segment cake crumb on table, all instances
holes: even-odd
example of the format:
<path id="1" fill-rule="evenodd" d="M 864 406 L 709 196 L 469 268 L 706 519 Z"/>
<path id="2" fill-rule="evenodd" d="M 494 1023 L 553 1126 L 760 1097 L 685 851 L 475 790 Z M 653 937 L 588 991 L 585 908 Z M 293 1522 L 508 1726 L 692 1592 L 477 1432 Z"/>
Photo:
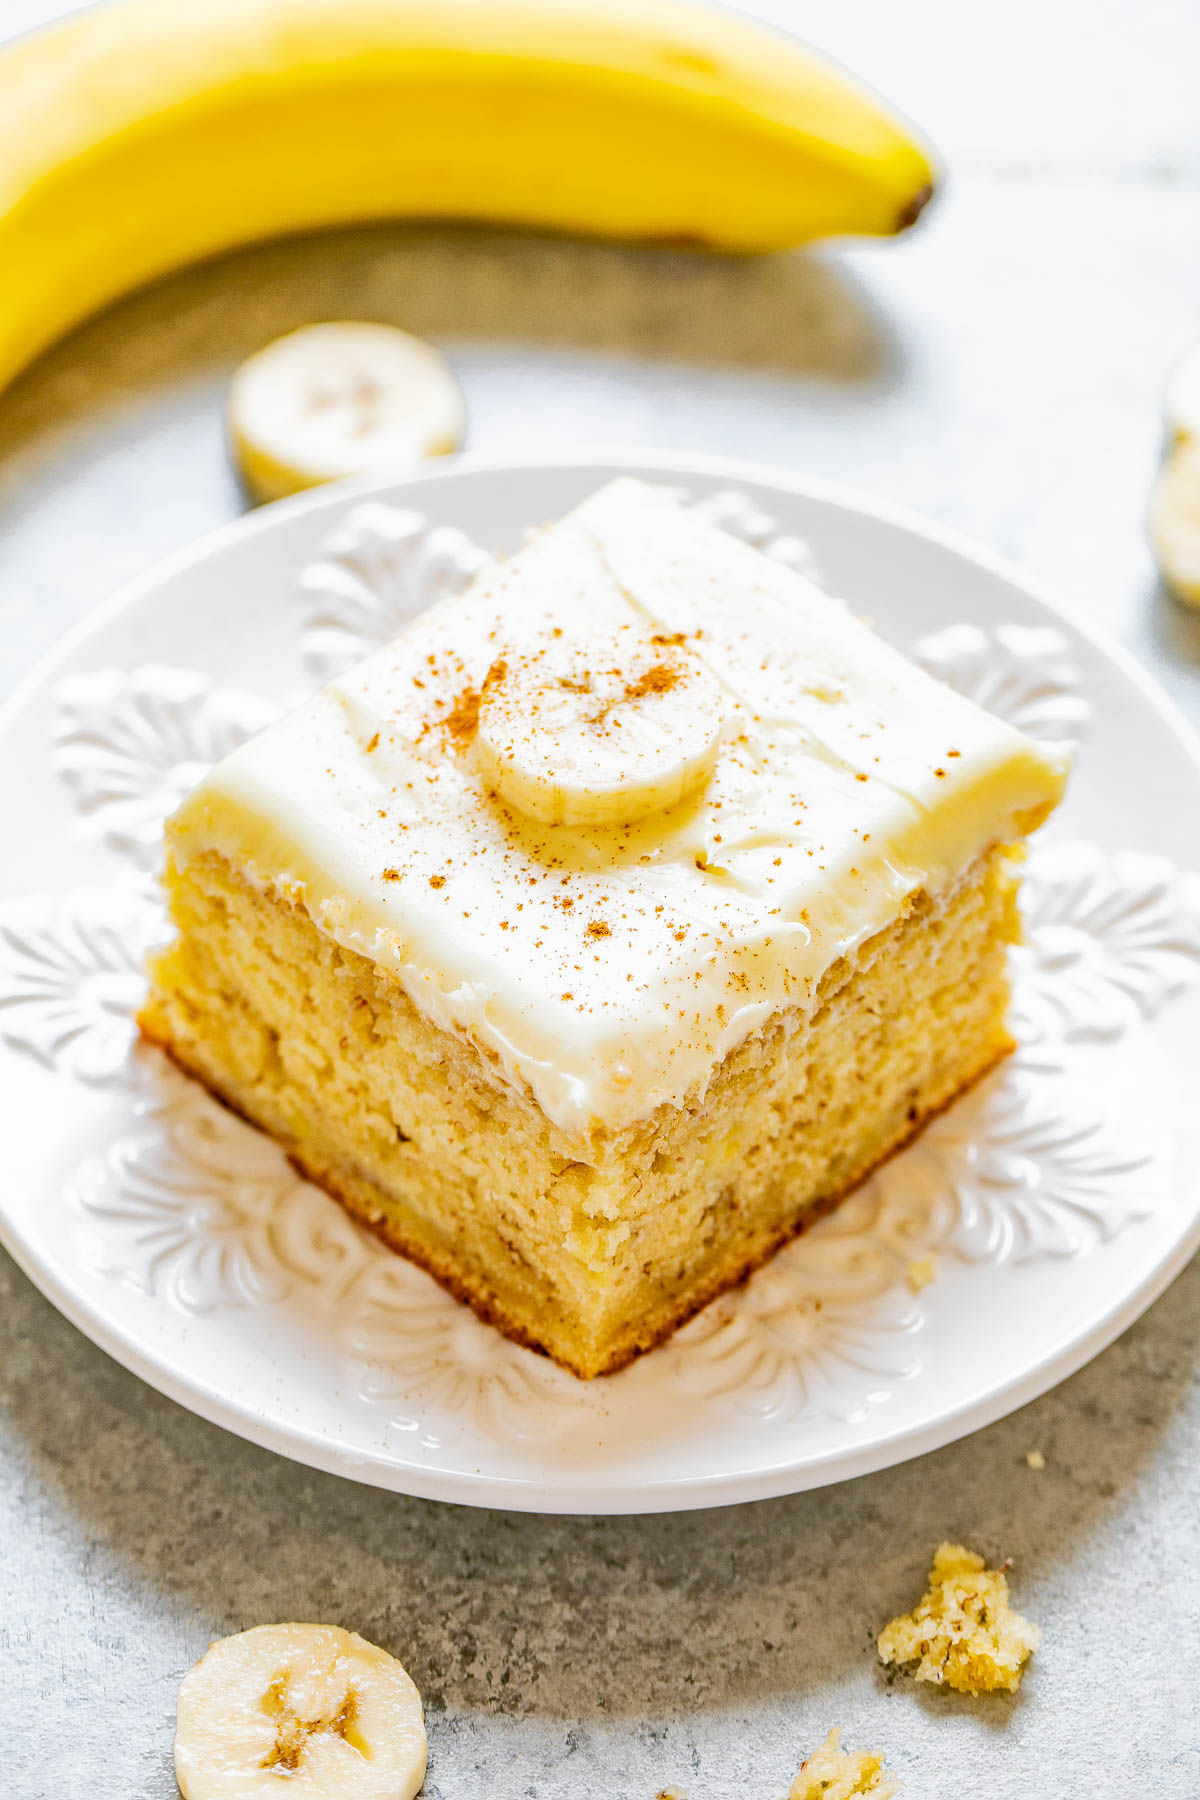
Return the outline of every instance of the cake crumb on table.
<path id="1" fill-rule="evenodd" d="M 840 1748 L 840 1728 L 831 1729 L 824 1744 L 805 1761 L 790 1788 L 787 1800 L 855 1800 L 859 1796 L 872 1796 L 874 1800 L 890 1800 L 898 1791 L 898 1784 L 886 1775 L 881 1754 L 873 1751 L 848 1752 Z"/>
<path id="2" fill-rule="evenodd" d="M 943 1541 L 935 1554 L 927 1591 L 911 1615 L 900 1615 L 885 1627 L 876 1641 L 881 1662 L 908 1667 L 917 1680 L 947 1687 L 975 1696 L 996 1691 L 1015 1692 L 1020 1684 L 1024 1664 L 1041 1639 L 1038 1628 L 1011 1608 L 1005 1569 L 988 1570 L 982 1557 L 958 1545 Z"/>
<path id="3" fill-rule="evenodd" d="M 1040 1471 L 1046 1468 L 1046 1459 L 1043 1453 L 1037 1449 L 1031 1449 L 1025 1453 L 1025 1462 L 1031 1470 Z"/>

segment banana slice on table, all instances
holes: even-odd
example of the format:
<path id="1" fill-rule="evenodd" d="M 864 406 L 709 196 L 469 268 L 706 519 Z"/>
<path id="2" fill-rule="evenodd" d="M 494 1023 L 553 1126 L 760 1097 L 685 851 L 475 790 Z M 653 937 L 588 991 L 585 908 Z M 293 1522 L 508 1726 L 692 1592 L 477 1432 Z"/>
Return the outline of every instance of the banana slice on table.
<path id="1" fill-rule="evenodd" d="M 379 469 L 407 468 L 425 458 L 451 452 L 460 447 L 466 426 L 461 390 L 443 355 L 427 342 L 390 325 L 339 321 L 305 326 L 272 342 L 240 365 L 230 389 L 227 414 L 231 444 L 246 486 L 258 501 L 269 501 L 326 482 Z"/>
<path id="2" fill-rule="evenodd" d="M 1173 369 L 1168 385 L 1164 410 L 1167 428 L 1173 440 L 1178 441 L 1200 438 L 1200 344 L 1196 344 L 1183 356 Z"/>
<path id="3" fill-rule="evenodd" d="M 715 764 L 724 715 L 723 693 L 714 675 L 694 653 L 665 635 L 656 639 L 631 628 L 602 636 L 556 640 L 527 652 L 513 652 L 494 661 L 481 692 L 475 753 L 484 781 L 520 812 L 549 825 L 625 825 L 674 805 L 706 784 Z"/>
<path id="4" fill-rule="evenodd" d="M 1164 580 L 1179 598 L 1200 606 L 1200 439 L 1180 441 L 1170 451 L 1158 475 L 1151 499 L 1149 519 L 1150 542 Z"/>
<path id="5" fill-rule="evenodd" d="M 420 1696 L 409 1676 L 392 1656 L 353 1633 L 331 1626 L 289 1623 L 263 1626 L 216 1641 L 180 1686 L 175 1742 L 176 1775 L 184 1800 L 301 1800 L 308 1794 L 329 1800 L 412 1800 L 424 1783 L 426 1740 Z"/>

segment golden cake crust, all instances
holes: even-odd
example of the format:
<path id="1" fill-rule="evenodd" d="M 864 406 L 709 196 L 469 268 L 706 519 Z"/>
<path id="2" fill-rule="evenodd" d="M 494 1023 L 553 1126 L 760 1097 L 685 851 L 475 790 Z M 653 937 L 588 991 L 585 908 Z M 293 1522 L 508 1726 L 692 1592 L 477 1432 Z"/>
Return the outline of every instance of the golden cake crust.
<path id="1" fill-rule="evenodd" d="M 231 1112 L 280 1143 L 296 1172 L 322 1189 L 391 1250 L 425 1271 L 449 1294 L 512 1341 L 551 1359 L 582 1379 L 614 1374 L 663 1342 L 723 1294 L 738 1287 L 782 1249 L 835 1210 L 885 1163 L 908 1147 L 930 1123 L 997 1067 L 1016 1048 L 1012 1039 L 987 1054 L 954 1091 L 922 1110 L 870 1165 L 837 1190 L 812 1201 L 802 1217 L 786 1227 L 748 1257 L 734 1258 L 702 1287 L 693 1291 L 679 1308 L 646 1337 L 626 1345 L 598 1369 L 575 1366 L 562 1351 L 554 1355 L 509 1312 L 488 1285 L 374 1211 L 359 1189 L 371 1187 L 368 1181 L 358 1183 L 304 1155 L 277 1132 L 267 1132 L 229 1093 L 142 1014 L 137 1021 L 144 1040 L 167 1053 L 172 1062 Z"/>

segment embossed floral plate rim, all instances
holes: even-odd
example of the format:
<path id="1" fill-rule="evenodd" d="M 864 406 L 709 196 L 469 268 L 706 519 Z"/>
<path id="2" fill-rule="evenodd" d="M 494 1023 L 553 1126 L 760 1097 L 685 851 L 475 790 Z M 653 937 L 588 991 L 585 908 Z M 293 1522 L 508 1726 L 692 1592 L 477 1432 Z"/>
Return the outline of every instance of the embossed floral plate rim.
<path id="1" fill-rule="evenodd" d="M 47 1249 L 9 1200 L 0 1200 L 0 1236 L 22 1267 L 65 1316 L 121 1363 L 181 1404 L 241 1436 L 316 1467 L 429 1498 L 541 1511 L 630 1512 L 699 1507 L 765 1497 L 857 1476 L 937 1448 L 1023 1405 L 1082 1365 L 1130 1325 L 1172 1280 L 1200 1244 L 1200 1195 L 1181 1201 L 1153 1256 L 1046 1355 L 984 1384 L 919 1423 L 887 1427 L 886 1412 L 873 1411 L 831 1448 L 807 1444 L 803 1413 L 788 1441 L 763 1441 L 761 1459 L 734 1469 L 723 1465 L 719 1446 L 714 1466 L 690 1472 L 672 1466 L 669 1445 L 653 1475 L 631 1480 L 615 1465 L 530 1453 L 528 1469 L 516 1469 L 483 1441 L 455 1455 L 404 1455 L 405 1444 L 383 1430 L 376 1442 L 343 1442 L 336 1430 L 305 1423 L 302 1392 L 271 1409 L 238 1395 L 236 1379 L 208 1380 L 188 1362 L 186 1328 L 172 1353 L 147 1353 L 121 1315 L 120 1286 L 105 1291 L 83 1280 L 66 1255 Z M 1198 864 L 1195 817 L 1200 791 L 1200 746 L 1182 718 L 1128 653 L 1047 597 L 1000 557 L 903 510 L 834 485 L 728 459 L 649 452 L 638 449 L 547 459 L 462 457 L 405 479 L 361 482 L 304 495 L 228 525 L 155 567 L 85 619 L 21 685 L 0 713 L 0 737 L 19 734 L 66 666 L 86 667 L 90 649 L 199 568 L 268 538 L 278 542 L 277 578 L 284 584 L 355 508 L 378 501 L 417 508 L 433 494 L 507 485 L 548 498 L 522 525 L 560 511 L 571 499 L 549 496 L 564 484 L 578 493 L 614 473 L 629 472 L 708 490 L 737 489 L 780 514 L 783 531 L 797 530 L 788 508 L 820 516 L 901 534 L 960 567 L 966 584 L 981 575 L 1020 607 L 1079 640 L 1175 744 L 1193 817 L 1180 826 L 1185 866 Z M 727 1426 L 726 1447 L 756 1427 L 735 1421 Z M 668 1349 L 637 1365 L 644 1373 L 672 1354 Z"/>

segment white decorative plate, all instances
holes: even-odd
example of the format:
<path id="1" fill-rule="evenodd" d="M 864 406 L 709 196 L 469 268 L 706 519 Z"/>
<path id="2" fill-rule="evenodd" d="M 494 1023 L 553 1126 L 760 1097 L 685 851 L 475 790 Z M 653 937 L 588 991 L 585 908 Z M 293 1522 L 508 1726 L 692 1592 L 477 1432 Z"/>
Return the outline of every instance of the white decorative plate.
<path id="1" fill-rule="evenodd" d="M 82 1331 L 140 1375 L 200 1414 L 279 1452 L 372 1483 L 438 1499 L 544 1511 L 618 1512 L 693 1507 L 778 1494 L 859 1474 L 942 1445 L 1029 1400 L 1103 1348 L 1155 1298 L 1200 1242 L 1200 1110 L 1194 1096 L 1200 1003 L 1200 771 L 1196 743 L 1144 675 L 991 557 L 890 509 L 808 482 L 711 459 L 636 455 L 535 465 L 461 460 L 404 482 L 325 491 L 255 514 L 173 560 L 95 614 L 19 692 L 0 725 L 7 781 L 0 809 L 0 1091 L 5 1159 L 0 1232 L 30 1276 Z M 720 523 L 807 570 L 938 674 L 1030 732 L 1081 745 L 1068 801 L 1032 856 L 1027 887 L 1028 942 L 1017 958 L 1019 1052 L 824 1223 L 629 1372 L 588 1385 L 511 1345 L 350 1224 L 333 1202 L 297 1178 L 279 1151 L 133 1040 L 142 953 L 162 924 L 153 886 L 162 817 L 204 766 L 482 564 L 622 470 L 676 483 Z"/>

